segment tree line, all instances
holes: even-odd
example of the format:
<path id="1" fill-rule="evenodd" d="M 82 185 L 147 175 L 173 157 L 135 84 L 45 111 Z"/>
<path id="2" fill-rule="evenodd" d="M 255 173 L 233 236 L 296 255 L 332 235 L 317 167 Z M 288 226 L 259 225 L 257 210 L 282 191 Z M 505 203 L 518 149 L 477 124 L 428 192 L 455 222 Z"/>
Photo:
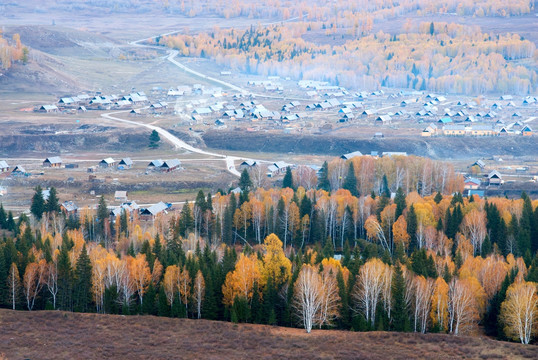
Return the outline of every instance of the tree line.
<path id="1" fill-rule="evenodd" d="M 315 27 L 305 22 L 280 25 L 261 26 L 244 29 L 218 29 L 193 35 L 183 34 L 165 36 L 158 39 L 159 44 L 178 49 L 183 56 L 212 58 L 218 63 L 239 71 L 267 76 L 276 75 L 287 77 L 325 81 L 345 87 L 378 89 L 382 86 L 451 93 L 478 94 L 489 92 L 531 93 L 536 90 L 537 75 L 533 69 L 516 65 L 510 60 L 531 59 L 536 49 L 532 42 L 513 34 L 493 35 L 481 32 L 479 27 L 438 22 L 406 23 L 402 34 L 394 35 L 386 34 L 382 32 L 353 36 L 341 45 L 322 43 L 306 40 Z"/>
<path id="2" fill-rule="evenodd" d="M 305 327 L 307 331 L 317 328 L 334 328 L 361 331 L 371 330 L 462 333 L 476 333 L 480 325 L 489 335 L 528 343 L 532 341 L 537 317 L 538 245 L 538 204 L 523 193 L 522 199 L 463 197 L 460 193 L 421 195 L 414 190 L 406 194 L 400 186 L 392 196 L 387 175 L 382 178 L 380 190 L 360 194 L 351 174 L 337 190 L 322 190 L 329 182 L 321 172 L 317 186 L 308 190 L 296 185 L 297 177 L 290 168 L 283 179 L 283 188 L 254 188 L 248 171 L 244 171 L 239 182 L 240 191 L 230 192 L 219 190 L 215 196 L 200 191 L 193 204 L 186 203 L 178 213 L 148 222 L 140 219 L 136 212 L 111 216 L 103 196 L 97 211 L 83 210 L 75 220 L 58 211 L 56 191 L 52 189 L 46 202 L 42 198 L 42 190 L 37 188 L 32 203 L 32 218 L 21 215 L 17 221 L 0 206 L 0 228 L 4 234 L 0 244 L 0 305 L 14 309 L 51 309 L 118 314 L 147 314 Z"/>

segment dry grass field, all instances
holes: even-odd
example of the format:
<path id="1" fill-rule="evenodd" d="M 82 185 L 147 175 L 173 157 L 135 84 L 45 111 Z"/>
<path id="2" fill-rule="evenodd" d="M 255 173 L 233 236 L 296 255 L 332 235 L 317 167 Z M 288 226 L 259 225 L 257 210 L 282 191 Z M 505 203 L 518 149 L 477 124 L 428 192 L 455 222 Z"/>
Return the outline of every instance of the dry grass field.
<path id="1" fill-rule="evenodd" d="M 48 311 L 28 312 L 0 310 L 0 351 L 9 359 L 208 359 L 427 359 L 535 359 L 538 352 L 538 347 L 531 345 L 526 346 L 514 343 L 501 342 L 481 337 L 455 337 L 451 335 L 377 332 L 357 333 L 342 331 L 316 330 L 306 335 L 305 330 L 246 324 L 236 324 L 203 320 L 176 319 L 147 316 L 123 316 L 69 313 Z"/>

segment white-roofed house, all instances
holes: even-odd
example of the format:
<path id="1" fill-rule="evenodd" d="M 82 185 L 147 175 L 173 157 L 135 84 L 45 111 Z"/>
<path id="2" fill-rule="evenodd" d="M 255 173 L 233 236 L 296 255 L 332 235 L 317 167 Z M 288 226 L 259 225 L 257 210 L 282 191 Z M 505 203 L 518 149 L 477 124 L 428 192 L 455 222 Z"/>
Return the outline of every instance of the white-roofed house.
<path id="1" fill-rule="evenodd" d="M 44 160 L 43 165 L 43 167 L 51 167 L 60 168 L 62 165 L 62 160 L 60 157 L 56 156 L 52 157 L 50 157 Z"/>
<path id="2" fill-rule="evenodd" d="M 9 171 L 9 167 L 8 163 L 4 160 L 0 160 L 0 173 L 7 172 Z"/>
<path id="3" fill-rule="evenodd" d="M 181 167 L 181 163 L 179 159 L 173 159 L 169 160 L 166 160 L 162 165 L 160 168 L 163 172 L 170 172 L 178 169 Z"/>
<path id="4" fill-rule="evenodd" d="M 123 158 L 118 164 L 118 169 L 123 170 L 121 169 L 125 169 L 132 168 L 133 164 L 133 162 L 128 156 L 127 158 Z"/>
<path id="5" fill-rule="evenodd" d="M 115 166 L 115 160 L 112 158 L 109 157 L 104 159 L 99 162 L 99 166 L 102 168 L 107 168 Z"/>

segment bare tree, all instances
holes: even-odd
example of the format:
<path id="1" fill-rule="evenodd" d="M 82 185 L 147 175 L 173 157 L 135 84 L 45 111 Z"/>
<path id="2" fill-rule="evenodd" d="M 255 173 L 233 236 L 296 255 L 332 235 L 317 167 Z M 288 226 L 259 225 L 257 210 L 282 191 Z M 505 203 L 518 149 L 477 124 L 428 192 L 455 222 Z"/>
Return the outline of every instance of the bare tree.
<path id="1" fill-rule="evenodd" d="M 204 299 L 205 287 L 205 283 L 203 275 L 201 271 L 202 270 L 198 270 L 194 283 L 194 292 L 193 294 L 196 305 L 197 313 L 197 318 L 199 319 L 201 318 L 201 314 L 202 304 Z"/>
<path id="2" fill-rule="evenodd" d="M 298 276 L 295 286 L 293 306 L 307 333 L 310 333 L 313 326 L 317 325 L 319 318 L 318 314 L 322 305 L 323 295 L 323 287 L 321 277 L 316 268 L 310 265 L 306 264 L 302 268 Z"/>

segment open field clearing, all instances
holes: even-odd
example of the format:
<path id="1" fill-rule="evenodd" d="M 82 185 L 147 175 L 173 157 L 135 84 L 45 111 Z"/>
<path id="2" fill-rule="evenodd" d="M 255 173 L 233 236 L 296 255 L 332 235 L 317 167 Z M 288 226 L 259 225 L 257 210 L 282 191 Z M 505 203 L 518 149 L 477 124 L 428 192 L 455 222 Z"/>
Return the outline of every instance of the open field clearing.
<path id="1" fill-rule="evenodd" d="M 530 359 L 535 358 L 538 348 L 532 345 L 526 346 L 518 344 L 494 341 L 483 337 L 458 337 L 437 334 L 389 333 L 384 332 L 356 333 L 340 331 L 315 330 L 310 335 L 299 329 L 283 328 L 260 325 L 234 324 L 214 321 L 161 318 L 149 316 L 118 316 L 41 311 L 35 312 L 18 312 L 2 310 L 0 314 L 0 324 L 3 330 L 0 334 L 0 349 L 10 359 L 29 358 L 52 359 L 101 359 L 105 358 L 156 359 L 249 359 L 348 359 L 352 358 L 371 359 L 408 359 L 412 358 L 433 359 Z"/>

